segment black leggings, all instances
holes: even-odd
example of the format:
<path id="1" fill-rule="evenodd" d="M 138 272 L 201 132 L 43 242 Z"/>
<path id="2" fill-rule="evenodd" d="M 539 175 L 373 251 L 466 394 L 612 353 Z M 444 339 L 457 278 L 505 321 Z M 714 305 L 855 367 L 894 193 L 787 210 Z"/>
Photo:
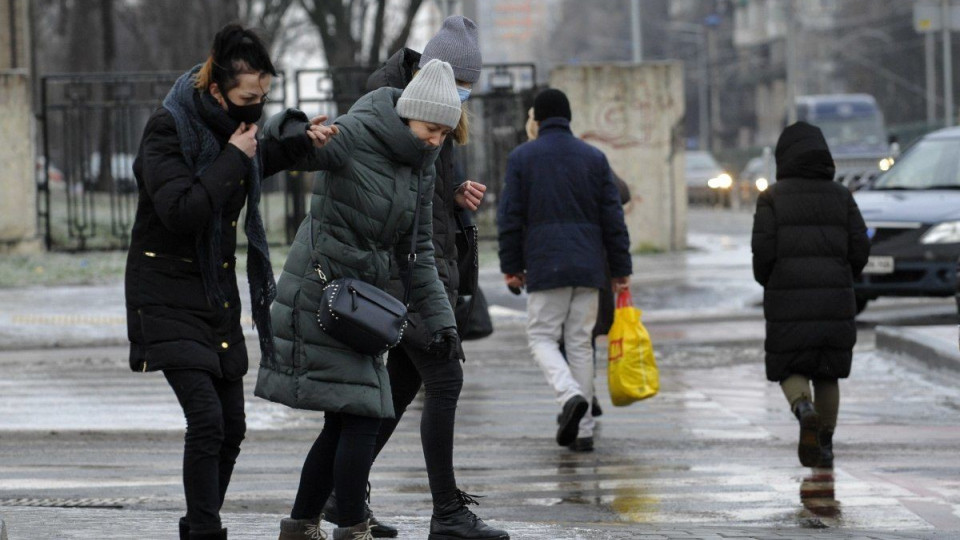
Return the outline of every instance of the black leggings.
<path id="1" fill-rule="evenodd" d="M 187 510 L 187 520 L 192 531 L 204 532 L 220 530 L 221 522 L 219 513 L 246 430 L 242 379 L 231 381 L 215 377 L 207 371 L 190 369 L 164 370 L 164 375 L 175 393 L 186 418 L 186 428 L 183 463 L 183 479 Z"/>
<path id="2" fill-rule="evenodd" d="M 365 511 L 364 504 L 368 477 L 373 458 L 377 434 L 381 423 L 380 419 L 341 413 L 326 412 L 323 429 L 310 450 L 303 465 L 299 487 L 291 514 L 293 519 L 312 519 L 318 517 L 325 502 L 335 487 L 341 527 L 350 527 L 363 521 Z"/>
<path id="3" fill-rule="evenodd" d="M 453 467 L 453 452 L 455 413 L 463 382 L 463 371 L 459 361 L 440 360 L 430 353 L 416 348 L 402 346 L 390 350 L 387 364 L 396 416 L 392 419 L 383 419 L 378 436 L 375 457 L 379 454 L 389 439 L 406 409 L 416 396 L 422 384 L 426 389 L 420 428 L 422 445 L 431 493 L 435 506 L 454 498 L 457 487 Z"/>

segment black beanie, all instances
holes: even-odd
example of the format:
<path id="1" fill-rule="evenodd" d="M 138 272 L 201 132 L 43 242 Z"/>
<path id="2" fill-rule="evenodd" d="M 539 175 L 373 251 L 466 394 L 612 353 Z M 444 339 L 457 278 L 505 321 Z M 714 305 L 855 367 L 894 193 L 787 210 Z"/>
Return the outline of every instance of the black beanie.
<path id="1" fill-rule="evenodd" d="M 559 117 L 571 120 L 571 110 L 569 102 L 566 96 L 562 91 L 550 88 L 542 91 L 535 97 L 534 106 L 534 120 L 539 122 L 552 117 Z"/>

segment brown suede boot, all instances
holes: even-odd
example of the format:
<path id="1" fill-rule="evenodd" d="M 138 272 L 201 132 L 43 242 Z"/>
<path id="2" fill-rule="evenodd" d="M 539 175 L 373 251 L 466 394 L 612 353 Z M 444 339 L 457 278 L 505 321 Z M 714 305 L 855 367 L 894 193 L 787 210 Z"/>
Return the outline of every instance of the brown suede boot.
<path id="1" fill-rule="evenodd" d="M 350 527 L 338 527 L 333 530 L 333 540 L 374 540 L 370 526 L 369 520 L 367 520 Z"/>

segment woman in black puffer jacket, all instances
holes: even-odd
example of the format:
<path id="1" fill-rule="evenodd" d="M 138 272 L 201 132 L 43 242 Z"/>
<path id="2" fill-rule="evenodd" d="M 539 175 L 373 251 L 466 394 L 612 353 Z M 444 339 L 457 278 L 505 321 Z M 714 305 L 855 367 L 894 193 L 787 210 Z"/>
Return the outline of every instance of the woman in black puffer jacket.
<path id="1" fill-rule="evenodd" d="M 754 278 L 764 287 L 764 313 L 766 321 L 766 373 L 768 380 L 780 383 L 800 426 L 799 459 L 804 466 L 833 467 L 832 438 L 835 429 L 839 404 L 838 379 L 849 376 L 856 335 L 853 278 L 862 271 L 869 253 L 869 244 L 863 219 L 850 191 L 833 180 L 835 170 L 831 154 L 819 129 L 802 121 L 785 128 L 776 147 L 777 182 L 758 198 L 752 237 Z M 814 393 L 809 390 L 812 380 Z"/>
<path id="2" fill-rule="evenodd" d="M 183 466 L 187 515 L 180 520 L 180 539 L 226 539 L 219 512 L 245 432 L 243 378 L 249 363 L 240 321 L 241 311 L 235 268 L 237 229 L 240 211 L 247 206 L 244 229 L 249 242 L 247 264 L 253 313 L 263 353 L 271 356 L 273 347 L 268 310 L 276 292 L 264 230 L 258 209 L 262 178 L 289 167 L 337 130 L 303 121 L 284 123 L 284 139 L 257 144 L 255 122 L 259 119 L 275 71 L 265 47 L 255 34 L 235 24 L 218 31 L 209 59 L 181 76 L 146 124 L 134 168 L 140 195 L 126 266 L 125 291 L 131 368 L 136 371 L 162 371 L 183 409 L 187 422 Z"/>

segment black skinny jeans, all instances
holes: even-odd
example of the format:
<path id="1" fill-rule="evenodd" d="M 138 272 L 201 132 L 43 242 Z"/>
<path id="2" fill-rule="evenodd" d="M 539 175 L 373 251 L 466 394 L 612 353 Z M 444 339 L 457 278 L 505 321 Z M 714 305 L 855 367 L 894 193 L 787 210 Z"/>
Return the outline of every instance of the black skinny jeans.
<path id="1" fill-rule="evenodd" d="M 457 487 L 453 467 L 453 451 L 455 416 L 458 400 L 463 384 L 463 371 L 460 362 L 455 360 L 437 359 L 433 354 L 413 347 L 401 346 L 390 350 L 387 363 L 396 418 L 383 420 L 377 440 L 375 458 L 387 443 L 408 406 L 414 400 L 422 384 L 426 390 L 420 427 L 422 445 L 433 503 L 437 506 L 454 498 Z"/>
<path id="2" fill-rule="evenodd" d="M 203 370 L 184 369 L 180 370 L 164 370 L 164 375 L 175 393 L 186 418 L 186 428 L 183 463 L 183 479 L 187 510 L 186 517 L 192 531 L 204 532 L 221 530 L 221 521 L 219 515 L 246 429 L 242 379 L 231 381 L 218 378 Z"/>
<path id="3" fill-rule="evenodd" d="M 309 452 L 303 465 L 299 487 L 291 514 L 293 519 L 315 519 L 332 491 L 335 487 L 341 527 L 350 527 L 363 521 L 365 512 L 364 506 L 367 482 L 374 455 L 377 434 L 381 423 L 381 419 L 341 413 L 326 412 L 324 427 Z"/>

